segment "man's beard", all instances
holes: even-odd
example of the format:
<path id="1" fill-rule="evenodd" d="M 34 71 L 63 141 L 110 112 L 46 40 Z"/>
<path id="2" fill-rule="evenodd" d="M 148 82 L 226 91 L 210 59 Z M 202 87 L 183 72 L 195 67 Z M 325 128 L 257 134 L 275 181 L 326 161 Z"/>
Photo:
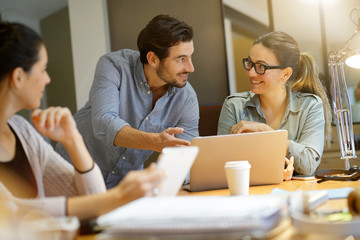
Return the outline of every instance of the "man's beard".
<path id="1" fill-rule="evenodd" d="M 182 88 L 186 86 L 187 80 L 183 83 L 184 82 L 178 82 L 176 78 L 172 78 L 168 72 L 166 70 L 163 63 L 160 63 L 160 65 L 156 72 L 159 78 L 163 80 L 165 82 L 170 85 L 178 88 Z M 188 72 L 181 72 L 183 73 L 179 73 L 176 75 L 181 74 L 188 74 Z"/>

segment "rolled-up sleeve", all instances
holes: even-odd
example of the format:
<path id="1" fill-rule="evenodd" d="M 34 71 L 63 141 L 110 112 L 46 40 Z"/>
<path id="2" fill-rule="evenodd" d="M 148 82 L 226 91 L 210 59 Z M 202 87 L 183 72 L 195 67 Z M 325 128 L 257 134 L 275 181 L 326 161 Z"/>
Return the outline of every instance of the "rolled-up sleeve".
<path id="1" fill-rule="evenodd" d="M 123 127 L 130 124 L 119 117 L 119 105 L 120 107 L 119 89 L 121 86 L 121 73 L 107 57 L 101 57 L 97 65 L 93 84 L 90 91 L 90 101 L 92 109 L 91 113 L 92 115 L 92 124 L 95 137 L 105 142 L 110 147 L 115 147 L 113 143 L 116 135 Z"/>
<path id="2" fill-rule="evenodd" d="M 220 135 L 230 134 L 231 128 L 238 122 L 236 118 L 236 111 L 233 103 L 228 99 L 226 99 L 223 105 L 220 113 L 218 125 L 218 129 L 217 134 Z"/>
<path id="3" fill-rule="evenodd" d="M 325 123 L 324 116 L 323 105 L 320 99 L 319 99 L 310 107 L 303 127 L 300 133 L 300 137 L 295 141 L 290 139 L 289 150 L 289 156 L 294 156 L 295 161 L 294 164 L 295 171 L 300 174 L 308 175 L 313 174 L 316 170 L 320 163 L 321 158 L 324 146 L 324 135 Z"/>

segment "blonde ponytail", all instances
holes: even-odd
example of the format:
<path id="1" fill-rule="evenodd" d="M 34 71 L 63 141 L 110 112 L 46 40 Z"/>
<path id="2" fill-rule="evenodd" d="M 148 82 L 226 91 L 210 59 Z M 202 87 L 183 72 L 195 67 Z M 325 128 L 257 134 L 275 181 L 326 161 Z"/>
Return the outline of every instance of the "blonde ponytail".
<path id="1" fill-rule="evenodd" d="M 313 57 L 306 53 L 300 53 L 300 60 L 299 65 L 297 71 L 293 80 L 289 83 L 291 90 L 301 92 L 314 94 L 320 97 L 323 103 L 324 114 L 325 122 L 325 139 L 327 144 L 329 144 L 331 139 L 331 128 L 332 114 L 330 106 L 326 89 L 319 77 L 319 71 L 317 66 L 314 61 Z"/>

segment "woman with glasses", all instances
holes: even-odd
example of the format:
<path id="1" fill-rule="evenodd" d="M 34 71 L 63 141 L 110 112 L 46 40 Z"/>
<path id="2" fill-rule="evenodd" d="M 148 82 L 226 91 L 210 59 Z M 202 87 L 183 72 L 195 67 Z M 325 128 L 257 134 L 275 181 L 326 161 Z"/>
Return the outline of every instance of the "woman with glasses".
<path id="1" fill-rule="evenodd" d="M 285 159 L 287 166 L 284 172 L 284 180 L 290 180 L 293 174 L 312 175 L 319 166 L 324 146 L 325 134 L 327 140 L 330 140 L 331 130 L 331 112 L 325 88 L 320 80 L 317 67 L 312 57 L 305 53 L 301 53 L 297 42 L 290 36 L 283 32 L 272 32 L 257 39 L 250 50 L 249 56 L 243 59 L 243 65 L 250 81 L 251 91 L 234 94 L 226 98 L 221 111 L 218 127 L 218 134 L 232 134 L 250 132 L 269 131 L 279 129 L 283 129 L 288 131 L 287 149 Z"/>
<path id="2" fill-rule="evenodd" d="M 0 209 L 3 204 L 14 206 L 14 212 L 21 210 L 39 210 L 54 216 L 62 216 L 67 215 L 76 216 L 82 219 L 95 217 L 143 196 L 152 195 L 159 185 L 164 177 L 164 173 L 152 166 L 143 171 L 130 172 L 114 189 L 106 191 L 104 181 L 100 170 L 89 154 L 70 111 L 66 108 L 52 107 L 42 110 L 38 109 L 46 86 L 50 81 L 47 71 L 47 51 L 41 38 L 36 32 L 21 24 L 0 22 Z M 41 135 L 62 143 L 71 157 L 73 166 L 62 158 Z M 23 109 L 35 109 L 31 115 L 33 126 L 27 121 L 15 113 Z"/>

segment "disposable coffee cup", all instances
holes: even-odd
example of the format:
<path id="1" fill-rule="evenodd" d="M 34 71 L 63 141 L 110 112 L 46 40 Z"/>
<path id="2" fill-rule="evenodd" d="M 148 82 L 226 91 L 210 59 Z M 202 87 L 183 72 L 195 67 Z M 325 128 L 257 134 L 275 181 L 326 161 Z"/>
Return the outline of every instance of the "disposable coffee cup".
<path id="1" fill-rule="evenodd" d="M 249 193 L 249 186 L 250 170 L 251 166 L 248 161 L 243 160 L 245 161 L 234 161 L 226 162 L 224 168 L 226 175 L 228 185 L 230 192 L 231 195 L 248 195 Z"/>

